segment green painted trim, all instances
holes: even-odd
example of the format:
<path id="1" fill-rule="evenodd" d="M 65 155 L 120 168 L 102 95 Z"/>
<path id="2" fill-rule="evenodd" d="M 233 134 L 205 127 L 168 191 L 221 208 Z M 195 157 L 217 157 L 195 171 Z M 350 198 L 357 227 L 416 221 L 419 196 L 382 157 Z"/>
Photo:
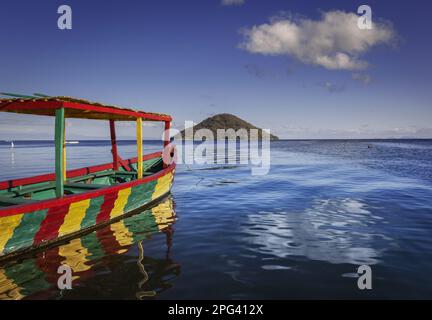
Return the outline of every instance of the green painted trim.
<path id="1" fill-rule="evenodd" d="M 11 265 L 11 266 L 4 269 L 6 276 L 16 284 L 19 288 L 19 293 L 25 296 L 50 288 L 52 285 L 47 282 L 45 278 L 45 273 L 37 266 L 36 259 L 30 258 L 31 259 L 26 259 L 19 263 Z M 0 289 L 0 293 L 2 293 L 1 288 Z"/>
<path id="2" fill-rule="evenodd" d="M 131 193 L 125 206 L 123 211 L 128 212 L 134 210 L 151 201 L 152 195 L 155 189 L 157 183 L 157 179 L 149 182 L 139 185 L 132 187 Z"/>
<path id="3" fill-rule="evenodd" d="M 56 194 L 57 198 L 63 197 L 64 191 L 64 187 L 63 166 L 64 166 L 63 159 L 63 147 L 64 139 L 65 117 L 65 112 L 64 108 L 60 108 L 56 110 L 55 127 L 55 162 L 56 184 Z"/>
<path id="4" fill-rule="evenodd" d="M 159 231 L 157 223 L 155 218 L 152 213 L 152 209 L 148 209 L 136 215 L 124 219 L 124 223 L 127 228 L 132 235 L 134 242 L 141 241 L 145 239 L 151 234 L 155 233 Z"/>
<path id="5" fill-rule="evenodd" d="M 19 94 L 13 93 L 0 92 L 1 95 L 8 96 L 16 98 L 35 98 L 34 96 L 26 95 Z"/>
<path id="6" fill-rule="evenodd" d="M 101 207 L 104 202 L 104 196 L 98 196 L 100 197 L 92 198 L 90 201 L 90 205 L 86 211 L 85 217 L 81 223 L 81 229 L 86 229 L 84 228 L 92 227 L 96 225 L 96 220 L 97 216 L 100 212 Z"/>
<path id="7" fill-rule="evenodd" d="M 34 96 L 40 97 L 44 97 L 48 98 L 51 97 L 51 96 L 39 93 L 33 93 Z"/>
<path id="8" fill-rule="evenodd" d="M 45 219 L 48 209 L 31 212 L 23 215 L 22 219 L 19 225 L 15 229 L 12 237 L 8 241 L 5 246 L 4 253 L 9 253 L 21 249 L 29 247 L 33 244 L 34 237 L 39 230 L 42 222 Z"/>
<path id="9" fill-rule="evenodd" d="M 96 232 L 92 232 L 92 233 L 86 235 L 81 238 L 81 242 L 83 246 L 84 247 L 85 247 L 90 254 L 90 256 L 85 257 L 91 261 L 94 260 L 101 258 L 105 256 L 105 252 L 102 248 L 98 238 L 97 237 Z"/>

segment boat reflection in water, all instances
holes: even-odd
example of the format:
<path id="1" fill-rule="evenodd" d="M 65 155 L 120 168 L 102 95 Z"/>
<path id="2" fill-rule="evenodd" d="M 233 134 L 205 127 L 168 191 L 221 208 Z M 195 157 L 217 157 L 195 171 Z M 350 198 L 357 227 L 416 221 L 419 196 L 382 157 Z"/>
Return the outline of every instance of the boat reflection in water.
<path id="1" fill-rule="evenodd" d="M 0 299 L 40 299 L 63 298 L 79 299 L 92 298 L 116 298 L 115 293 L 120 298 L 143 299 L 156 297 L 162 292 L 170 288 L 172 280 L 180 275 L 180 265 L 172 261 L 171 254 L 173 231 L 172 226 L 176 219 L 173 201 L 170 197 L 152 208 L 109 225 L 88 234 L 72 240 L 65 244 L 36 253 L 32 256 L 20 258 L 21 260 L 6 263 L 0 266 Z M 145 240 L 157 233 L 164 233 L 166 240 L 166 249 L 162 258 L 154 258 L 144 255 Z M 72 290 L 59 290 L 57 283 L 60 276 L 57 272 L 60 265 L 68 265 L 72 271 Z"/>

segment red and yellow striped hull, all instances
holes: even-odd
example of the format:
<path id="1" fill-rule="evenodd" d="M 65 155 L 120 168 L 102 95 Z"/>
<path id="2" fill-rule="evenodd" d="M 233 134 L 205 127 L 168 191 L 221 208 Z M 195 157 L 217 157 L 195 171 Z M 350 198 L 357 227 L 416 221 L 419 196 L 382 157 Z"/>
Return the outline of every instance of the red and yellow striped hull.
<path id="1" fill-rule="evenodd" d="M 0 209 L 0 259 L 8 255 L 24 251 L 59 240 L 64 239 L 73 235 L 101 224 L 107 223 L 111 220 L 134 211 L 156 201 L 171 191 L 175 169 L 175 163 L 148 177 L 91 191 L 80 194 L 66 196 L 60 199 L 54 199 Z"/>
<path id="2" fill-rule="evenodd" d="M 168 197 L 156 205 L 137 214 L 125 218 L 80 237 L 76 237 L 71 240 L 25 258 L 18 263 L 7 264 L 0 267 L 0 300 L 22 299 L 27 297 L 31 299 L 50 299 L 58 297 L 59 292 L 57 284 L 59 275 L 57 271 L 60 265 L 66 265 L 70 267 L 73 275 L 73 288 L 90 278 L 99 277 L 94 269 L 102 261 L 108 261 L 111 255 L 120 255 L 126 253 L 137 244 L 160 232 L 165 233 L 167 246 L 167 253 L 165 257 L 156 259 L 148 256 L 144 259 L 148 278 L 147 287 L 156 293 L 170 287 L 170 280 L 180 272 L 180 266 L 172 260 L 170 256 L 173 232 L 172 227 L 176 218 L 172 197 Z M 125 267 L 131 267 L 131 272 L 136 272 L 136 264 L 126 264 Z M 104 263 L 104 268 L 110 268 L 110 263 Z M 130 286 L 133 296 L 135 286 Z M 171 277 L 166 277 L 167 272 Z M 140 282 L 143 280 L 138 277 Z"/>

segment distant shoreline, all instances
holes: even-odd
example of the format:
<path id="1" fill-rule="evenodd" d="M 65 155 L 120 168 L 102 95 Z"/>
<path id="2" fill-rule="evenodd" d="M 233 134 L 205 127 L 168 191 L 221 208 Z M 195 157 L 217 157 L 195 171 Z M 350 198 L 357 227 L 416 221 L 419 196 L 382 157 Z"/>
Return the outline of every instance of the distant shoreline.
<path id="1" fill-rule="evenodd" d="M 431 138 L 325 138 L 321 139 L 315 138 L 293 139 L 282 139 L 270 141 L 276 143 L 282 141 L 406 141 L 419 140 L 423 141 L 432 140 L 432 136 Z M 0 140 L 0 144 L 9 144 L 12 142 L 50 142 L 54 143 L 54 140 L 35 139 L 33 140 Z M 110 142 L 110 139 L 75 139 L 70 141 L 89 142 Z M 135 142 L 135 139 L 119 139 L 116 141 L 123 142 Z M 162 139 L 145 139 L 142 141 L 162 141 Z M 200 142 L 200 140 L 184 140 L 189 141 Z M 224 141 L 222 140 L 212 140 L 215 141 Z"/>

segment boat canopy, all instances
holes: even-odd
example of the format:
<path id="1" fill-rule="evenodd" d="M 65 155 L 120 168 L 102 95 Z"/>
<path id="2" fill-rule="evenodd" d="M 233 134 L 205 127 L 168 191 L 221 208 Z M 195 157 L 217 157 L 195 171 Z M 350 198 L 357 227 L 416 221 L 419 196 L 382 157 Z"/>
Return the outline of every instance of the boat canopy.
<path id="1" fill-rule="evenodd" d="M 140 180 L 143 176 L 143 170 L 142 125 L 142 121 L 159 121 L 164 122 L 164 129 L 163 140 L 165 149 L 170 143 L 170 136 L 169 132 L 172 119 L 170 115 L 146 112 L 93 102 L 81 99 L 62 96 L 53 97 L 40 94 L 35 94 L 35 96 L 28 96 L 16 94 L 0 93 L 2 95 L 12 97 L 0 99 L 0 112 L 6 112 L 50 116 L 55 116 L 55 160 L 56 192 L 57 198 L 64 197 L 64 183 L 67 179 L 66 168 L 66 141 L 65 118 L 73 118 L 103 120 L 109 120 L 111 141 L 112 145 L 113 165 L 114 170 L 118 170 L 123 161 L 118 154 L 117 147 L 115 127 L 115 121 L 136 121 L 137 161 L 137 176 Z"/>
<path id="2" fill-rule="evenodd" d="M 94 102 L 82 99 L 62 96 L 54 97 L 30 97 L 6 98 L 0 99 L 0 112 L 6 112 L 50 116 L 56 116 L 56 110 L 64 108 L 65 118 L 73 118 L 120 121 L 134 121 L 139 118 L 143 121 L 158 121 L 169 122 L 173 119 L 169 115 L 156 113 L 147 112 Z"/>

